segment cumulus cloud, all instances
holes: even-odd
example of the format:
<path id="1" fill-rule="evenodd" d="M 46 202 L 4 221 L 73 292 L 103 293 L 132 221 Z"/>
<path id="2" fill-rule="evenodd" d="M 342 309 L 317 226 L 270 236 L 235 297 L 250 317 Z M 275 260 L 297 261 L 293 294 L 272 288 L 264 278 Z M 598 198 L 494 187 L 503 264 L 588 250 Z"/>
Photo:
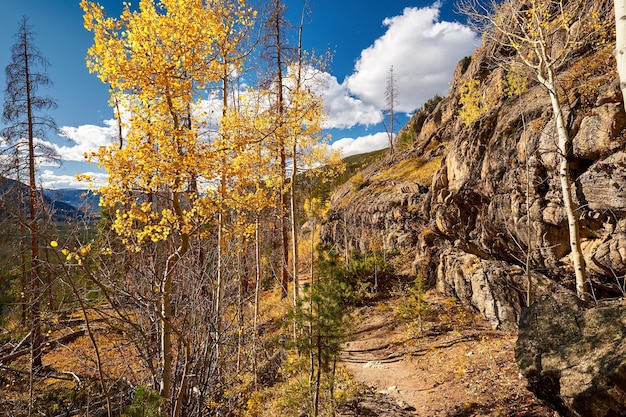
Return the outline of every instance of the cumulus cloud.
<path id="1" fill-rule="evenodd" d="M 82 189 L 91 188 L 96 189 L 105 184 L 108 174 L 101 172 L 84 172 L 84 174 L 89 176 L 92 180 L 90 182 L 80 181 L 73 175 L 60 174 L 50 169 L 45 169 L 40 175 L 40 180 L 44 189 L 50 189 L 48 190 L 71 188 Z"/>
<path id="2" fill-rule="evenodd" d="M 399 93 L 395 110 L 401 112 L 413 112 L 436 94 L 445 94 L 457 63 L 463 57 L 471 54 L 477 45 L 478 35 L 469 28 L 459 23 L 443 21 L 439 22 L 440 4 L 436 3 L 430 7 L 422 8 L 405 8 L 402 15 L 385 19 L 383 23 L 387 28 L 386 33 L 367 49 L 363 50 L 355 65 L 355 72 L 344 81 L 346 88 L 366 103 L 374 105 L 381 109 L 386 107 L 385 94 L 389 70 L 393 66 L 395 85 Z"/>
<path id="3" fill-rule="evenodd" d="M 84 161 L 84 154 L 97 151 L 100 146 L 108 146 L 114 141 L 118 141 L 118 127 L 116 119 L 104 120 L 104 126 L 88 125 L 83 125 L 76 127 L 71 127 L 65 126 L 60 129 L 60 136 L 67 138 L 73 143 L 68 146 L 63 146 L 56 144 L 50 144 L 60 155 L 62 160 L 69 161 Z"/>
<path id="4" fill-rule="evenodd" d="M 64 165 L 68 163 L 74 167 L 72 171 L 89 176 L 92 181 L 79 181 L 75 175 L 67 174 L 54 165 L 50 165 L 48 161 L 42 162 L 42 167 L 51 166 L 55 169 L 42 169 L 39 178 L 44 188 L 49 189 L 75 188 L 84 189 L 89 187 L 98 188 L 106 183 L 107 174 L 103 171 L 85 171 L 91 167 L 85 160 L 85 153 L 95 152 L 102 146 L 106 146 L 118 141 L 118 125 L 115 119 L 103 121 L 103 127 L 89 124 L 76 127 L 64 126 L 59 129 L 59 136 L 68 139 L 71 143 L 67 145 L 61 145 L 57 143 L 43 140 L 42 144 L 56 151 Z M 75 168 L 80 165 L 83 169 Z M 98 169 L 93 165 L 91 169 Z M 76 161 L 85 165 L 80 164 L 76 165 Z"/>
<path id="5" fill-rule="evenodd" d="M 311 90 L 324 100 L 324 108 L 327 116 L 322 127 L 326 129 L 349 129 L 358 125 L 369 126 L 379 124 L 382 120 L 381 110 L 374 106 L 366 103 L 350 94 L 345 85 L 339 83 L 336 76 L 311 66 L 306 66 L 301 76 L 305 87 Z M 296 81 L 295 67 L 288 67 L 287 76 L 283 81 L 287 91 L 292 91 Z M 244 96 L 249 93 L 241 90 L 240 95 Z"/>
<path id="6" fill-rule="evenodd" d="M 388 147 L 389 142 L 387 133 L 383 132 L 373 134 L 354 138 L 343 138 L 333 142 L 330 146 L 332 150 L 341 150 L 343 157 L 370 152 Z"/>
<path id="7" fill-rule="evenodd" d="M 373 105 L 364 103 L 363 101 L 350 95 L 348 90 L 343 85 L 338 82 L 336 77 L 326 72 L 318 73 L 316 78 L 318 82 L 316 89 L 319 95 L 324 98 L 325 106 L 328 117 L 323 127 L 328 129 L 333 128 L 346 129 L 351 128 L 357 125 L 366 125 L 366 126 L 378 124 L 382 119 L 381 111 Z"/>

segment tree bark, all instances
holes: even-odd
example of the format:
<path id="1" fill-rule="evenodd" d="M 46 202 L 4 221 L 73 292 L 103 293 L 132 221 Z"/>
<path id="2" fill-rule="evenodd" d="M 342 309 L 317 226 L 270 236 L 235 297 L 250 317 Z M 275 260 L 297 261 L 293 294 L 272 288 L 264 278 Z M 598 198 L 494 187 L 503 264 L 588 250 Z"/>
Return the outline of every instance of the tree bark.
<path id="1" fill-rule="evenodd" d="M 57 105 L 52 99 L 37 95 L 38 88 L 52 84 L 49 77 L 38 68 L 45 67 L 49 64 L 33 44 L 33 34 L 25 16 L 16 34 L 17 43 L 11 47 L 11 63 L 5 67 L 6 79 L 6 86 L 2 121 L 7 125 L 1 130 L 0 135 L 13 144 L 15 150 L 16 174 L 18 181 L 21 177 L 22 147 L 25 141 L 28 148 L 24 156 L 27 166 L 28 206 L 25 221 L 19 220 L 28 230 L 30 241 L 30 258 L 23 263 L 23 272 L 29 273 L 30 287 L 30 316 L 32 357 L 31 366 L 34 371 L 42 367 L 41 302 L 41 262 L 39 250 L 41 223 L 44 219 L 41 214 L 36 174 L 38 158 L 53 160 L 56 154 L 53 150 L 39 142 L 35 151 L 35 137 L 42 139 L 45 135 L 46 129 L 55 129 L 56 125 L 52 119 L 40 116 L 39 111 L 54 109 Z M 18 189 L 19 197 L 18 218 L 22 219 L 22 187 Z"/>
<path id="2" fill-rule="evenodd" d="M 35 161 L 34 138 L 34 121 L 32 101 L 32 87 L 30 77 L 28 42 L 26 38 L 26 32 L 24 28 L 24 41 L 23 39 L 25 71 L 25 80 L 27 107 L 28 135 L 29 205 L 30 222 L 29 226 L 31 238 L 31 325 L 32 369 L 36 370 L 42 367 L 42 352 L 41 347 L 42 341 L 41 330 L 39 274 L 39 231 L 37 213 L 38 209 L 37 204 L 36 170 Z"/>
<path id="3" fill-rule="evenodd" d="M 620 88 L 622 92 L 624 105 L 626 109 L 626 0 L 615 0 L 614 2 L 616 35 L 616 58 L 617 66 L 620 82 Z"/>
<path id="4" fill-rule="evenodd" d="M 257 211 L 255 222 L 255 283 L 253 327 L 252 342 L 253 368 L 255 387 L 258 383 L 257 362 L 257 356 L 256 351 L 257 346 L 258 330 L 259 307 L 260 301 L 261 271 L 261 267 L 260 262 L 261 262 L 260 241 L 260 217 Z"/>
<path id="5" fill-rule="evenodd" d="M 281 10 L 282 10 L 281 0 L 275 0 L 272 19 L 276 66 L 276 95 L 279 127 L 278 132 L 278 141 L 279 163 L 281 179 L 281 185 L 279 201 L 279 211 L 281 235 L 281 274 L 282 298 L 288 297 L 289 271 L 289 240 L 288 223 L 289 217 L 287 207 L 287 198 L 286 188 L 287 184 L 286 169 L 286 148 L 284 133 L 282 128 L 285 113 L 283 87 L 283 56 L 284 52 L 283 47 Z"/>
<path id="6" fill-rule="evenodd" d="M 190 248 L 189 237 L 186 233 L 180 236 L 180 246 L 168 258 L 165 265 L 165 269 L 160 286 L 160 315 L 159 320 L 161 341 L 161 368 L 162 366 L 161 379 L 160 394 L 162 401 L 162 410 L 165 415 L 169 415 L 172 410 L 171 398 L 172 390 L 172 362 L 173 358 L 172 335 L 174 331 L 170 322 L 173 318 L 172 295 L 174 270 L 176 265 Z M 173 207 L 177 216 L 182 219 L 183 215 L 179 193 L 175 191 L 173 194 Z M 177 189 L 176 184 L 173 189 Z"/>

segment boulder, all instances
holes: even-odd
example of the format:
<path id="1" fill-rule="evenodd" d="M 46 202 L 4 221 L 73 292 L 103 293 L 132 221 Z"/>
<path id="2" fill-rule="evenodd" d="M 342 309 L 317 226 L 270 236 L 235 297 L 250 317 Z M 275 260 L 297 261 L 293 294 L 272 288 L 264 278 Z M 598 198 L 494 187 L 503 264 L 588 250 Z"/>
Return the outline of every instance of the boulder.
<path id="1" fill-rule="evenodd" d="M 482 314 L 490 323 L 493 329 L 512 329 L 516 327 L 521 312 L 526 303 L 526 293 L 528 286 L 528 277 L 523 268 L 501 261 L 485 259 L 470 253 L 474 248 L 464 247 L 460 242 L 456 242 L 459 248 L 446 249 L 440 253 L 439 264 L 436 283 L 438 291 L 447 295 L 456 297 L 465 305 L 469 306 Z M 558 290 L 560 286 L 539 273 L 534 272 L 530 274 L 531 286 L 531 299 L 541 294 Z"/>
<path id="2" fill-rule="evenodd" d="M 519 324 L 519 335 L 515 351 L 516 361 L 522 374 L 527 380 L 529 389 L 562 415 L 595 417 L 626 416 L 626 300 L 607 301 L 588 309 L 573 293 L 559 290 L 551 296 L 522 311 Z"/>

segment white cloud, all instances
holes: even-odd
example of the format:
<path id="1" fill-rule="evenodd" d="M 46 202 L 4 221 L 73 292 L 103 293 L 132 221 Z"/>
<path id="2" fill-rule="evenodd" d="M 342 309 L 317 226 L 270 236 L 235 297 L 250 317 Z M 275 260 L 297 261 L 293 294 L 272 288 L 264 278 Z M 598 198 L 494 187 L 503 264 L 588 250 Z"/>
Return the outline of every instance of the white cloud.
<path id="1" fill-rule="evenodd" d="M 90 188 L 97 189 L 106 183 L 107 174 L 103 172 L 84 172 L 84 174 L 89 176 L 93 180 L 89 183 L 84 181 L 79 181 L 74 175 L 58 174 L 54 170 L 46 169 L 40 175 L 40 180 L 44 189 L 49 189 L 47 190 L 68 188 L 85 189 Z"/>
<path id="2" fill-rule="evenodd" d="M 380 132 L 370 135 L 368 135 L 355 138 L 343 138 L 335 141 L 329 146 L 334 150 L 341 149 L 343 157 L 374 151 L 388 147 L 389 143 L 387 132 Z"/>
<path id="3" fill-rule="evenodd" d="M 60 129 L 60 136 L 70 139 L 74 144 L 70 146 L 62 146 L 55 144 L 50 144 L 60 155 L 62 160 L 69 161 L 85 161 L 84 157 L 85 153 L 94 152 L 98 150 L 100 146 L 108 146 L 113 142 L 118 140 L 118 125 L 116 119 L 104 120 L 104 126 L 88 125 L 83 125 L 76 127 L 71 127 L 65 126 Z"/>
<path id="4" fill-rule="evenodd" d="M 359 99 L 351 96 L 345 86 L 338 83 L 336 77 L 326 72 L 322 72 L 317 75 L 317 91 L 324 99 L 325 103 L 325 107 L 328 117 L 324 125 L 327 129 L 334 128 L 345 129 L 354 127 L 356 125 L 366 125 L 366 126 L 378 124 L 382 119 L 382 115 L 379 109 L 372 105 L 365 103 Z"/>
<path id="5" fill-rule="evenodd" d="M 379 124 L 382 120 L 382 113 L 378 108 L 370 104 L 365 103 L 359 99 L 351 95 L 344 85 L 339 83 L 336 77 L 328 72 L 322 71 L 311 66 L 306 66 L 302 75 L 304 85 L 324 100 L 324 108 L 327 116 L 322 127 L 325 129 L 349 129 L 357 125 L 369 126 Z M 291 87 L 295 84 L 295 78 L 294 67 L 289 67 L 286 79 L 283 81 L 287 91 L 291 91 Z M 239 93 L 243 96 L 249 93 L 243 91 Z"/>
<path id="6" fill-rule="evenodd" d="M 399 112 L 411 112 L 419 108 L 425 102 L 436 94 L 445 94 L 457 63 L 463 57 L 471 54 L 477 45 L 478 38 L 476 33 L 466 26 L 455 22 L 439 22 L 440 4 L 436 3 L 430 7 L 422 8 L 405 8 L 402 15 L 384 19 L 383 24 L 388 27 L 386 33 L 363 51 L 355 66 L 355 72 L 344 81 L 346 88 L 366 103 L 372 104 L 382 109 L 386 107 L 385 93 L 389 71 L 392 66 L 398 92 L 395 110 Z"/>
<path id="7" fill-rule="evenodd" d="M 72 188 L 85 189 L 91 187 L 95 189 L 105 184 L 108 174 L 103 171 L 86 171 L 90 168 L 85 159 L 85 153 L 95 152 L 102 146 L 107 146 L 118 141 L 118 125 L 115 119 L 103 121 L 103 126 L 89 125 L 83 125 L 76 127 L 64 126 L 60 128 L 59 136 L 69 139 L 71 145 L 62 145 L 48 141 L 42 142 L 47 146 L 55 150 L 60 157 L 62 162 L 68 163 L 73 168 L 68 168 L 65 163 L 63 170 L 53 166 L 54 169 L 45 169 L 41 171 L 39 179 L 45 189 L 53 189 Z M 93 180 L 89 181 L 79 181 L 74 174 L 63 173 L 68 171 L 87 175 Z M 42 166 L 51 166 L 46 163 L 42 163 Z M 92 164 L 92 169 L 96 168 Z"/>

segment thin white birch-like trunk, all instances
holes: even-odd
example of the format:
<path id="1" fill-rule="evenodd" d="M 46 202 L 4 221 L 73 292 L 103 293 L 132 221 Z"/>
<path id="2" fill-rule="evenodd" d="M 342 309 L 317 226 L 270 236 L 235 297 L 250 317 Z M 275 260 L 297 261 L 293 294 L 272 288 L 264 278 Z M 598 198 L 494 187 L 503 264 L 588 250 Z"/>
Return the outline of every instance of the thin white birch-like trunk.
<path id="1" fill-rule="evenodd" d="M 563 203 L 567 218 L 571 256 L 574 268 L 575 276 L 575 286 L 578 297 L 584 300 L 590 300 L 590 287 L 586 275 L 585 263 L 580 243 L 579 219 L 576 205 L 573 198 L 570 168 L 568 159 L 570 155 L 571 141 L 565 124 L 561 105 L 555 90 L 554 76 L 552 68 L 548 68 L 546 78 L 539 76 L 538 80 L 546 87 L 549 93 L 554 114 L 558 138 L 559 168 L 559 178 L 561 187 Z"/>
<path id="2" fill-rule="evenodd" d="M 258 324 L 259 310 L 260 296 L 261 274 L 261 270 L 260 266 L 261 261 L 260 244 L 260 224 L 259 213 L 257 212 L 255 223 L 255 284 L 254 307 L 253 327 L 252 344 L 253 365 L 254 373 L 254 380 L 255 386 L 258 382 L 257 367 L 257 359 L 256 350 L 258 334 Z"/>
<path id="3" fill-rule="evenodd" d="M 626 0 L 614 0 L 615 19 L 616 47 L 616 51 L 615 55 L 620 82 L 620 88 L 622 92 L 624 104 L 626 109 Z"/>

